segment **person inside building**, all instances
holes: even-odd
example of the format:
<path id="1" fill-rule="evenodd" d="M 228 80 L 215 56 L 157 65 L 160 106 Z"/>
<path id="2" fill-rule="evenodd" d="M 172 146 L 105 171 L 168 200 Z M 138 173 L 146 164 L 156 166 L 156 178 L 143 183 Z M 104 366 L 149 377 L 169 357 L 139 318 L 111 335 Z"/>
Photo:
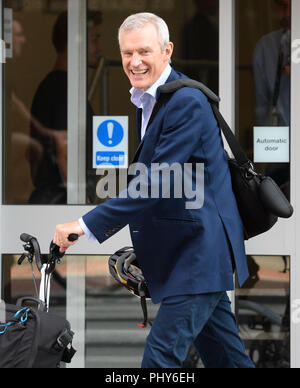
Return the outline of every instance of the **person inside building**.
<path id="1" fill-rule="evenodd" d="M 35 188 L 29 199 L 30 204 L 67 204 L 67 123 L 68 101 L 67 97 L 68 89 L 68 15 L 66 11 L 59 15 L 53 28 L 52 39 L 57 55 L 54 66 L 39 86 L 34 97 L 31 109 L 31 138 L 40 144 L 43 151 L 41 155 L 36 153 L 34 148 L 30 147 L 30 157 L 31 175 Z M 88 11 L 88 66 L 93 69 L 97 68 L 103 52 L 101 33 L 102 13 L 98 11 Z M 87 182 L 87 198 L 89 202 L 93 202 L 95 197 L 96 175 L 92 167 L 92 121 L 93 113 L 91 105 L 87 103 Z"/>
<path id="2" fill-rule="evenodd" d="M 276 126 L 290 127 L 290 72 L 291 50 L 291 0 L 274 0 L 281 28 L 264 35 L 258 42 L 255 48 L 253 64 L 256 99 L 256 126 Z M 287 197 L 290 198 L 289 180 L 290 182 L 290 166 L 288 162 L 279 164 L 269 164 L 267 168 L 267 175 L 270 175 L 282 189 Z"/>
<path id="3" fill-rule="evenodd" d="M 281 28 L 271 32 L 261 38 L 257 44 L 255 49 L 253 63 L 255 84 L 256 96 L 256 121 L 258 125 L 290 126 L 290 70 L 291 48 L 291 5 L 290 0 L 275 0 L 276 5 L 278 12 Z"/>
<path id="4" fill-rule="evenodd" d="M 219 0 L 212 0 L 208 1 L 204 0 L 194 0 L 196 11 L 194 16 L 184 25 L 182 33 L 182 59 L 184 59 L 192 62 L 192 64 L 187 63 L 183 67 L 184 73 L 191 78 L 199 81 L 203 83 L 216 93 L 218 93 L 219 86 L 218 83 L 219 79 L 218 75 L 219 41 L 218 20 Z M 206 62 L 206 65 L 196 65 L 194 61 L 201 61 Z M 209 36 L 209 39 L 198 39 L 202 36 Z"/>

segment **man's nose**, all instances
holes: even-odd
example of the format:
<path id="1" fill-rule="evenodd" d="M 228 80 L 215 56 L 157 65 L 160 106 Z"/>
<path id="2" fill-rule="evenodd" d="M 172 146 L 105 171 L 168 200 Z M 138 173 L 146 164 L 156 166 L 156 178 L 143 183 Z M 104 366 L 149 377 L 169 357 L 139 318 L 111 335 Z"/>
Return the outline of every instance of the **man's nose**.
<path id="1" fill-rule="evenodd" d="M 134 53 L 132 57 L 132 59 L 131 63 L 133 67 L 138 67 L 142 62 L 141 57 L 138 53 Z"/>

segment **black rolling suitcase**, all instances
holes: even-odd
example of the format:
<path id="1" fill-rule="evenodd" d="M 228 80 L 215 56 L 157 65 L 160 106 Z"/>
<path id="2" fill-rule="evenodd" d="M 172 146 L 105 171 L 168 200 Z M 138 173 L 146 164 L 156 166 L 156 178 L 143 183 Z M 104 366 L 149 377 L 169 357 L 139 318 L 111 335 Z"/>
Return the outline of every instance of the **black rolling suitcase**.
<path id="1" fill-rule="evenodd" d="M 50 288 L 52 272 L 54 272 L 56 263 L 59 262 L 62 257 L 57 246 L 51 242 L 49 255 L 41 255 L 39 245 L 35 238 L 26 234 L 22 234 L 21 239 L 26 243 L 24 246 L 25 252 L 18 261 L 19 265 L 27 258 L 31 265 L 35 256 L 37 267 L 41 273 L 40 292 L 36 298 L 30 297 L 21 298 L 16 305 L 12 305 L 0 302 L 0 368 L 59 368 L 61 362 L 70 363 L 76 351 L 73 349 L 72 344 L 74 334 L 71 329 L 70 324 L 67 320 L 59 316 L 49 313 Z"/>
<path id="2" fill-rule="evenodd" d="M 61 362 L 70 363 L 75 352 L 72 346 L 73 333 L 71 330 L 69 322 L 63 318 L 43 311 L 39 311 L 32 308 L 28 308 L 0 303 L 0 368 L 58 368 Z"/>

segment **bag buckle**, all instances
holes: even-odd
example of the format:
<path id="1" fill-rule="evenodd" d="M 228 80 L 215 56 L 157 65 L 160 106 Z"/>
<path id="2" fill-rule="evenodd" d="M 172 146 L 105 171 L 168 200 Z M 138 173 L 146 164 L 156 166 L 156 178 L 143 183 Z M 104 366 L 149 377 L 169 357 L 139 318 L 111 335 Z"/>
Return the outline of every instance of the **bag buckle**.
<path id="1" fill-rule="evenodd" d="M 243 165 L 245 166 L 243 166 L 246 170 L 246 178 L 248 178 L 248 179 L 252 177 L 253 176 L 258 176 L 259 174 L 255 172 L 254 166 L 252 162 L 249 159 L 248 162 Z"/>
<path id="2" fill-rule="evenodd" d="M 59 346 L 63 349 L 65 348 L 72 343 L 74 335 L 74 332 L 71 331 L 66 329 L 57 339 L 57 342 Z"/>

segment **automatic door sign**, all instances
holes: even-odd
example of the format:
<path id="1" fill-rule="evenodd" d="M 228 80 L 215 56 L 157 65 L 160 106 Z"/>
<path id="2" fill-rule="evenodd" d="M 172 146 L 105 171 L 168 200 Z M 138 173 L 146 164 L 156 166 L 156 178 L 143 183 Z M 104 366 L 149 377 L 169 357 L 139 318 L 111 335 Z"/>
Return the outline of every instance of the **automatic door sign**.
<path id="1" fill-rule="evenodd" d="M 290 159 L 290 134 L 289 136 L 290 128 L 288 127 L 254 127 L 254 163 L 289 163 Z"/>
<path id="2" fill-rule="evenodd" d="M 100 168 L 109 169 L 112 168 L 128 168 L 128 116 L 95 116 L 93 119 L 93 168 Z"/>

